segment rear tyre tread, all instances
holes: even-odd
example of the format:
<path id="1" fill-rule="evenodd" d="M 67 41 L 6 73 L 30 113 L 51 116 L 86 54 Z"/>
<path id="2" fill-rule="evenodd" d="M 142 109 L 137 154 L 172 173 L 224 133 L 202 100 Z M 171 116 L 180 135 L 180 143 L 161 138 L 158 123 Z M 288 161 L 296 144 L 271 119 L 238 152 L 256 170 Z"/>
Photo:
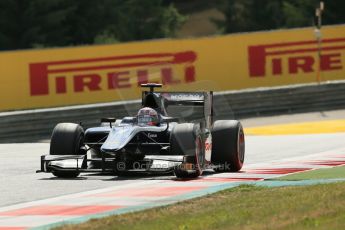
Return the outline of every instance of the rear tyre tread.
<path id="1" fill-rule="evenodd" d="M 219 120 L 214 123 L 212 131 L 212 157 L 211 162 L 216 165 L 221 165 L 221 167 L 213 169 L 217 172 L 237 172 L 242 168 L 244 160 L 245 149 L 245 145 L 243 128 L 240 122 L 236 120 Z"/>

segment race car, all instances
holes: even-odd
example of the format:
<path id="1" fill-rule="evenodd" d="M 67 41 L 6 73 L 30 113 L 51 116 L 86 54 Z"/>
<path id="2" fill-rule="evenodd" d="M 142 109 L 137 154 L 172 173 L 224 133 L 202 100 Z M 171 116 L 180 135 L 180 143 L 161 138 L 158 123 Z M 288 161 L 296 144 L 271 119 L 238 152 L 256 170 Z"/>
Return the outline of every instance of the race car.
<path id="1" fill-rule="evenodd" d="M 136 116 L 119 119 L 111 118 L 101 118 L 101 126 L 85 129 L 79 124 L 69 123 L 60 123 L 56 125 L 52 133 L 49 154 L 41 156 L 41 169 L 36 172 L 48 172 L 58 177 L 69 178 L 74 178 L 85 172 L 110 172 L 118 175 L 130 172 L 157 173 L 173 173 L 179 178 L 195 178 L 201 175 L 205 169 L 213 169 L 218 172 L 236 172 L 242 168 L 245 154 L 245 141 L 243 129 L 241 123 L 236 120 L 220 120 L 214 121 L 213 110 L 213 92 L 167 92 L 154 90 L 162 87 L 162 84 L 149 83 L 140 86 L 150 89 L 142 91 L 142 105 Z"/>

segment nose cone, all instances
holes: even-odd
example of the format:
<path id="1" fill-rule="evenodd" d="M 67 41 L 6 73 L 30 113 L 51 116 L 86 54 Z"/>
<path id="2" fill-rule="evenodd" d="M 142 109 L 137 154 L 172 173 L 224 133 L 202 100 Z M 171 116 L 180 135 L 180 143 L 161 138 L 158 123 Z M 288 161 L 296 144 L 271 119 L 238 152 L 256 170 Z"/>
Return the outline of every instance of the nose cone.
<path id="1" fill-rule="evenodd" d="M 101 151 L 111 153 L 111 152 L 115 152 L 120 150 L 132 139 L 134 135 L 133 132 L 135 128 L 132 126 L 122 126 L 118 127 L 113 127 L 106 140 L 101 147 Z"/>

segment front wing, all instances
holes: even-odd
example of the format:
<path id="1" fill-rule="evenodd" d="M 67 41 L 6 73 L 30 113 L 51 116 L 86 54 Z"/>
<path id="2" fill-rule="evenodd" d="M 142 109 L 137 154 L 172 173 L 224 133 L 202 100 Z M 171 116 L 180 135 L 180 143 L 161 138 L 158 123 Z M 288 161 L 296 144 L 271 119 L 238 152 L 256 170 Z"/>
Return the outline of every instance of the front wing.
<path id="1" fill-rule="evenodd" d="M 133 167 L 126 169 L 125 165 L 130 162 L 120 162 L 113 158 L 104 158 L 88 159 L 86 155 L 42 155 L 41 158 L 41 165 L 40 170 L 35 171 L 38 172 L 70 171 L 77 172 L 111 172 L 116 173 L 121 171 L 140 172 L 171 172 L 176 167 L 183 163 L 188 161 L 187 156 L 147 155 L 142 161 L 131 162 Z M 90 162 L 97 162 L 100 167 L 98 168 L 90 167 Z"/>

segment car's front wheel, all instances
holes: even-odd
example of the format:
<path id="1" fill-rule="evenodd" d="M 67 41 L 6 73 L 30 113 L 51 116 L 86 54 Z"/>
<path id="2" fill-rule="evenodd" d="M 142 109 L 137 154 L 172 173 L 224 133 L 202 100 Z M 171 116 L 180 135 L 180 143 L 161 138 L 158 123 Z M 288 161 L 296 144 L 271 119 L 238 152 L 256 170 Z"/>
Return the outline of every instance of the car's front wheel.
<path id="1" fill-rule="evenodd" d="M 81 147 L 83 146 L 84 136 L 84 130 L 80 125 L 72 123 L 60 123 L 55 126 L 52 134 L 50 146 L 50 155 L 80 155 Z M 52 173 L 55 176 L 63 178 L 73 178 L 78 176 L 80 172 L 71 171 L 53 170 Z"/>

